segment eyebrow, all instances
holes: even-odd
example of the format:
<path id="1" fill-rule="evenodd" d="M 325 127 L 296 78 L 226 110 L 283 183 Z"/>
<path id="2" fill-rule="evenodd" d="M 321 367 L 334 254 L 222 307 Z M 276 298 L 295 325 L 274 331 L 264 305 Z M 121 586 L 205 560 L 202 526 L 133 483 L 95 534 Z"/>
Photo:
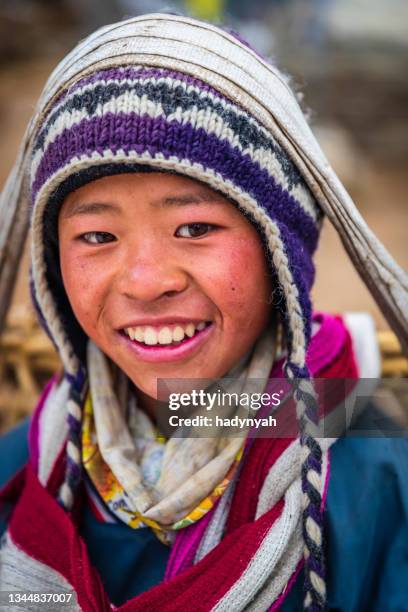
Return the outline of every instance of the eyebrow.
<path id="1" fill-rule="evenodd" d="M 90 203 L 77 203 L 73 205 L 70 209 L 63 213 L 63 218 L 70 218 L 77 215 L 100 214 L 105 212 L 109 212 L 113 213 L 117 215 L 121 212 L 118 207 L 112 204 L 108 203 L 103 203 L 94 202 Z"/>
<path id="2" fill-rule="evenodd" d="M 152 206 L 161 208 L 164 207 L 181 206 L 185 206 L 193 204 L 210 203 L 219 202 L 219 196 L 215 193 L 207 193 L 203 192 L 201 193 L 187 193 L 182 195 L 174 196 L 170 196 L 151 202 Z"/>

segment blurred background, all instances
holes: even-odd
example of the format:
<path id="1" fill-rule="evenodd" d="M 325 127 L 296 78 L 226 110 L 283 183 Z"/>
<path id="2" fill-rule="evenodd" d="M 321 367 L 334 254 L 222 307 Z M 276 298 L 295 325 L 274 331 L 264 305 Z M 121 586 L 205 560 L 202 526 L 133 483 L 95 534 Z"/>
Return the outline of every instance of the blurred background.
<path id="1" fill-rule="evenodd" d="M 370 226 L 403 267 L 408 268 L 407 230 L 408 82 L 408 2 L 401 0 L 253 0 L 183 0 L 168 2 L 160 0 L 0 0 L 0 184 L 4 183 L 14 161 L 20 141 L 37 99 L 50 72 L 64 55 L 82 38 L 100 26 L 131 16 L 148 12 L 165 11 L 188 14 L 223 24 L 242 34 L 259 51 L 270 58 L 292 78 L 292 86 L 303 95 L 303 107 L 308 112 L 312 126 L 326 154 Z M 58 368 L 58 361 L 49 342 L 38 328 L 31 308 L 28 291 L 28 260 L 27 252 L 21 262 L 6 328 L 0 339 L 0 433 L 31 411 L 44 381 Z M 372 314 L 379 330 L 383 353 L 388 357 L 382 372 L 386 375 L 408 376 L 407 362 L 402 357 L 397 343 L 387 331 L 387 325 L 349 261 L 333 229 L 326 223 L 316 261 L 318 271 L 314 293 L 315 308 L 335 312 L 364 311 Z"/>

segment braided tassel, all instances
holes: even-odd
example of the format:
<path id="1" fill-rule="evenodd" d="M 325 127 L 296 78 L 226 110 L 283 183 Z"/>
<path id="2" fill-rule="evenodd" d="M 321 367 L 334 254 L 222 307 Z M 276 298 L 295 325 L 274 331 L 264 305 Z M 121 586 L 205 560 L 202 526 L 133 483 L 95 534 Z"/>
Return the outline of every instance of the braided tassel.
<path id="1" fill-rule="evenodd" d="M 312 383 L 308 375 L 307 368 L 299 368 L 292 364 L 287 363 L 285 368 L 287 376 L 294 388 L 300 430 L 301 454 L 301 480 L 303 496 L 303 506 L 302 523 L 304 546 L 305 574 L 305 590 L 304 609 L 310 612 L 317 612 L 325 609 L 326 601 L 325 568 L 323 546 L 323 534 L 322 499 L 321 495 L 322 485 L 322 452 L 319 442 L 316 438 L 318 421 L 318 407 Z"/>
<path id="2" fill-rule="evenodd" d="M 81 452 L 82 407 L 86 390 L 85 377 L 83 371 L 79 371 L 77 375 L 73 380 L 70 391 L 67 408 L 68 435 L 67 440 L 66 459 L 67 461 L 64 481 L 60 488 L 57 499 L 61 506 L 67 511 L 71 510 L 74 502 L 75 493 L 81 480 L 82 473 Z"/>

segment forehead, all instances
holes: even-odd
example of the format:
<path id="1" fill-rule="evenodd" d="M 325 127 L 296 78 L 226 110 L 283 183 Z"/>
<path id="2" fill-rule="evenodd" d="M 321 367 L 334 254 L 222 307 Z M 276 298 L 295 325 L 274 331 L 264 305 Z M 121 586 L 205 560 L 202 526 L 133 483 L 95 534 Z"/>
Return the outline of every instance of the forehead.
<path id="1" fill-rule="evenodd" d="M 146 173 L 127 173 L 103 177 L 90 182 L 70 193 L 64 200 L 60 214 L 60 218 L 69 218 L 76 215 L 106 212 L 121 213 L 121 204 L 137 200 L 139 204 L 143 202 L 153 208 L 159 209 L 198 204 L 212 203 L 225 204 L 232 208 L 236 208 L 228 199 L 205 184 L 190 178 L 174 174 L 158 172 L 150 172 Z"/>

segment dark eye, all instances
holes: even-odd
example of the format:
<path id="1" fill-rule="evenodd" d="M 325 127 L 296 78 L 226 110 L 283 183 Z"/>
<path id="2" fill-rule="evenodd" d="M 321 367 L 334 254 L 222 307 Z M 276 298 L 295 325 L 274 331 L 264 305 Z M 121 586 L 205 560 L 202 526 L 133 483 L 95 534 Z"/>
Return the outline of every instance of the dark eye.
<path id="1" fill-rule="evenodd" d="M 88 232 L 81 235 L 80 239 L 88 244 L 104 244 L 109 242 L 113 242 L 116 239 L 115 236 L 108 232 L 101 232 L 98 231 L 94 232 Z"/>
<path id="2" fill-rule="evenodd" d="M 214 229 L 213 225 L 202 223 L 193 223 L 191 224 L 187 224 L 182 226 L 176 231 L 176 235 L 179 236 L 189 238 L 197 238 L 202 236 L 208 233 Z"/>

